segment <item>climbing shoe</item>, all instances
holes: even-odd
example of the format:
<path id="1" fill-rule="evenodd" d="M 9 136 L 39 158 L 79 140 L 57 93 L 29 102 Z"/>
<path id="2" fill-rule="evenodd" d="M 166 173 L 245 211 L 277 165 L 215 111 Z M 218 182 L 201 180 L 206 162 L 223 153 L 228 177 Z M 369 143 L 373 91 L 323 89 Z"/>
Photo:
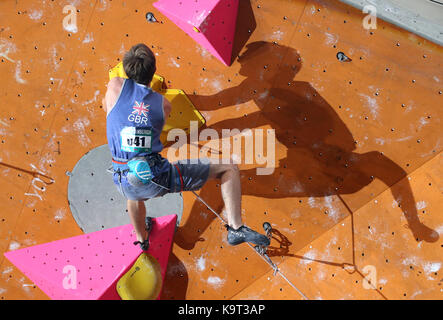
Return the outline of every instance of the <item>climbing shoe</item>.
<path id="1" fill-rule="evenodd" d="M 142 241 L 144 242 L 136 241 L 132 244 L 136 245 L 140 245 L 140 246 L 143 251 L 147 251 L 149 248 L 149 241 L 150 231 L 152 230 L 153 222 L 152 218 L 150 217 L 146 217 L 145 221 L 146 225 L 146 230 L 148 234 L 146 240 Z"/>
<path id="2" fill-rule="evenodd" d="M 244 242 L 249 242 L 261 246 L 268 246 L 270 243 L 270 239 L 264 235 L 261 234 L 245 226 L 244 225 L 237 229 L 233 229 L 231 226 L 226 225 L 228 232 L 227 236 L 227 240 L 229 244 L 234 246 Z"/>

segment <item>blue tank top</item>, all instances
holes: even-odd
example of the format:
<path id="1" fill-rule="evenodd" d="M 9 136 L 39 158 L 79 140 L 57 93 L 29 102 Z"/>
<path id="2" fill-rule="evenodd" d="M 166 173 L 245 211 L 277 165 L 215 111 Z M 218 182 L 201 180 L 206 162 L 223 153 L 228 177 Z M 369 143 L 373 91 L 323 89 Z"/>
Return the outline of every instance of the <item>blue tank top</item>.
<path id="1" fill-rule="evenodd" d="M 131 79 L 125 79 L 121 91 L 120 95 L 114 107 L 107 116 L 107 139 L 113 159 L 120 162 L 126 162 L 136 156 L 146 156 L 152 153 L 158 153 L 162 151 L 163 145 L 160 140 L 160 136 L 164 124 L 163 101 L 164 97 L 160 94 L 148 87 L 137 83 Z M 162 168 L 156 168 L 156 174 L 163 172 Z"/>

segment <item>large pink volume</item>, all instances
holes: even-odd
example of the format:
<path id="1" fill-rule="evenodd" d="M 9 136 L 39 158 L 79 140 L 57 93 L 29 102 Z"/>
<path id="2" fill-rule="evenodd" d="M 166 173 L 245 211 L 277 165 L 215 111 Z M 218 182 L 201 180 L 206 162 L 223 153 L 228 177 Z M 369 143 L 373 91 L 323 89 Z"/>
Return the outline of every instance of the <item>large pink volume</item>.
<path id="1" fill-rule="evenodd" d="M 116 290 L 116 283 L 125 272 L 131 267 L 142 251 L 139 246 L 132 243 L 136 240 L 132 225 L 127 225 L 117 227 L 69 238 L 4 253 L 7 259 L 18 268 L 45 293 L 52 299 L 61 300 L 84 300 L 107 299 L 120 299 Z M 147 252 L 157 259 L 161 267 L 163 280 L 164 280 L 168 261 L 172 245 L 177 215 L 169 215 L 163 217 L 155 218 L 150 238 L 150 247 Z"/>
<path id="2" fill-rule="evenodd" d="M 198 43 L 210 52 L 214 56 L 228 66 L 232 63 L 232 51 L 237 17 L 239 0 L 159 0 L 152 5 L 156 8 Z"/>

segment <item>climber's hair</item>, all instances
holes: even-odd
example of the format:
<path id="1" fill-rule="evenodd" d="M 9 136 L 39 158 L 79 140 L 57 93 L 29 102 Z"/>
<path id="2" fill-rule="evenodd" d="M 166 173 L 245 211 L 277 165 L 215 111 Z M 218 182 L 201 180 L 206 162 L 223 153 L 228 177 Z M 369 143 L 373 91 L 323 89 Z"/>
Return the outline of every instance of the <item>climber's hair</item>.
<path id="1" fill-rule="evenodd" d="M 142 43 L 134 45 L 124 56 L 123 61 L 123 67 L 126 74 L 128 78 L 132 79 L 138 83 L 145 85 L 149 85 L 151 83 L 153 76 L 156 71 L 156 61 L 155 56 L 148 46 Z"/>

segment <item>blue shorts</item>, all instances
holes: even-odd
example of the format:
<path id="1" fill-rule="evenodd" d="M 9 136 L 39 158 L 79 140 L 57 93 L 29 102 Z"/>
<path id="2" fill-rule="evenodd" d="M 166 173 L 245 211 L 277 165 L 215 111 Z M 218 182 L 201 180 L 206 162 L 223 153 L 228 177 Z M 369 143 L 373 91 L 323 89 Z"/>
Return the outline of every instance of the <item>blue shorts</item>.
<path id="1" fill-rule="evenodd" d="M 181 160 L 174 163 L 170 163 L 163 158 L 163 162 L 158 165 L 162 167 L 162 172 L 155 174 L 153 180 L 144 185 L 136 187 L 129 184 L 126 177 L 126 174 L 114 173 L 114 182 L 117 186 L 120 193 L 126 198 L 130 200 L 147 200 L 153 198 L 162 196 L 168 193 L 175 193 L 183 191 L 189 191 L 201 189 L 208 179 L 209 173 L 210 163 L 208 159 L 199 159 Z M 155 165 L 152 169 L 154 173 L 157 171 Z"/>

